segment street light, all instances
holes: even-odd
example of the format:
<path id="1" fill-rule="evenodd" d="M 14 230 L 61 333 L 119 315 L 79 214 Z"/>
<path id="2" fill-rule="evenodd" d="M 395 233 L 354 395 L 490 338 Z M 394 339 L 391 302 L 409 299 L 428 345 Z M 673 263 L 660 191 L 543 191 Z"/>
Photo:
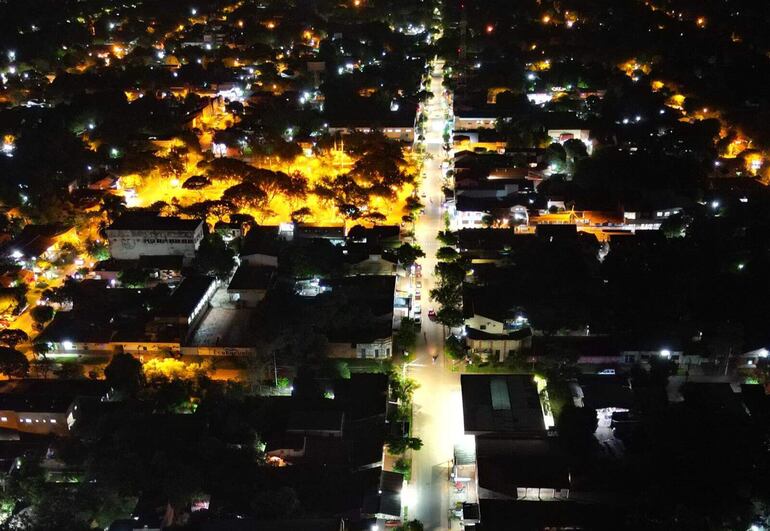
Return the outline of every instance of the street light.
<path id="1" fill-rule="evenodd" d="M 671 356 L 671 351 L 667 349 L 661 349 L 660 352 L 660 356 L 664 358 L 669 359 Z"/>

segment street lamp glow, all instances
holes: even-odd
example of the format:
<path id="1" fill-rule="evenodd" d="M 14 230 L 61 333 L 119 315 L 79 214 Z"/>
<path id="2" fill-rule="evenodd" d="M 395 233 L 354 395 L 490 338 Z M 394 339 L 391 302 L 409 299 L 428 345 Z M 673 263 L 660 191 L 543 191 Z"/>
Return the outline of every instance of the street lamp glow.
<path id="1" fill-rule="evenodd" d="M 716 210 L 717 209 L 719 208 L 720 204 L 721 203 L 717 200 L 713 200 L 711 203 L 711 208 Z"/>
<path id="2" fill-rule="evenodd" d="M 664 358 L 669 359 L 671 356 L 671 351 L 667 349 L 661 349 L 660 352 L 660 356 Z"/>
<path id="3" fill-rule="evenodd" d="M 13 50 L 9 50 L 7 53 L 7 58 L 8 56 L 9 61 L 14 61 L 16 58 L 16 52 Z"/>

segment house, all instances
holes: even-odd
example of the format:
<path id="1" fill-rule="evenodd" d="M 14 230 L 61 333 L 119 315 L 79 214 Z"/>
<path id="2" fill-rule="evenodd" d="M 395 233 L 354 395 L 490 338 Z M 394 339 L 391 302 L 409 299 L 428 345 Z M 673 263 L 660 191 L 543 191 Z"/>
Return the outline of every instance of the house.
<path id="1" fill-rule="evenodd" d="M 465 374 L 460 377 L 463 408 L 464 430 L 466 434 L 478 436 L 491 435 L 509 437 L 542 438 L 546 437 L 546 428 L 543 411 L 535 382 L 531 375 L 473 375 Z"/>
<path id="2" fill-rule="evenodd" d="M 337 279 L 329 279 L 322 281 L 327 288 L 327 292 L 335 293 L 341 296 L 359 316 L 354 322 L 332 325 L 327 334 L 329 341 L 327 348 L 327 356 L 337 358 L 354 358 L 387 359 L 392 355 L 392 333 L 393 329 L 396 279 L 391 275 L 361 275 Z"/>
<path id="3" fill-rule="evenodd" d="M 297 224 L 294 228 L 294 238 L 303 239 L 321 239 L 328 240 L 332 243 L 340 245 L 344 243 L 345 237 L 345 226 L 320 226 Z"/>
<path id="4" fill-rule="evenodd" d="M 23 379 L 0 382 L 0 428 L 11 429 L 21 432 L 38 434 L 67 435 L 76 421 L 78 414 L 78 401 L 82 399 L 99 399 L 107 394 L 107 387 L 105 381 L 83 380 L 47 380 Z"/>
<path id="5" fill-rule="evenodd" d="M 354 243 L 362 243 L 372 245 L 378 245 L 387 248 L 397 247 L 400 242 L 400 234 L 401 228 L 397 225 L 386 225 L 370 227 L 366 227 L 361 225 L 356 225 L 349 230 L 347 236 L 347 241 Z"/>
<path id="6" fill-rule="evenodd" d="M 470 108 L 456 107 L 454 110 L 454 131 L 470 131 L 482 129 L 496 129 L 498 117 L 501 111 L 493 107 L 475 108 Z"/>
<path id="7" fill-rule="evenodd" d="M 277 268 L 278 264 L 278 259 L 281 243 L 278 226 L 257 226 L 251 228 L 245 236 L 240 256 L 241 263 L 253 266 L 269 266 Z"/>
<path id="8" fill-rule="evenodd" d="M 413 143 L 415 139 L 415 128 L 416 108 L 411 105 L 409 109 L 389 114 L 379 112 L 374 116 L 370 115 L 357 117 L 333 117 L 329 119 L 328 133 L 334 136 L 340 135 L 345 136 L 356 132 L 367 133 L 378 131 L 388 138 L 406 143 Z"/>
<path id="9" fill-rule="evenodd" d="M 122 215 L 109 226 L 106 231 L 110 246 L 110 253 L 113 258 L 121 260 L 137 260 L 146 255 L 182 255 L 187 263 L 192 260 L 204 236 L 205 225 L 202 220 L 173 217 L 164 217 L 153 214 L 128 212 Z"/>
<path id="10" fill-rule="evenodd" d="M 19 235 L 2 245 L 0 252 L 4 257 L 20 264 L 26 263 L 33 264 L 39 257 L 48 260 L 54 260 L 56 256 L 57 244 L 66 234 L 75 237 L 74 228 L 58 224 L 34 225 L 29 224 L 24 227 Z"/>
<path id="11" fill-rule="evenodd" d="M 269 266 L 260 266 L 240 265 L 236 271 L 227 288 L 227 292 L 230 300 L 239 306 L 253 308 L 262 300 L 275 279 L 276 273 L 276 268 Z"/>
<path id="12" fill-rule="evenodd" d="M 466 344 L 470 353 L 502 362 L 508 357 L 522 352 L 531 346 L 532 331 L 523 309 L 509 303 L 496 289 L 488 287 L 477 288 L 466 286 L 463 291 L 463 306 Z"/>

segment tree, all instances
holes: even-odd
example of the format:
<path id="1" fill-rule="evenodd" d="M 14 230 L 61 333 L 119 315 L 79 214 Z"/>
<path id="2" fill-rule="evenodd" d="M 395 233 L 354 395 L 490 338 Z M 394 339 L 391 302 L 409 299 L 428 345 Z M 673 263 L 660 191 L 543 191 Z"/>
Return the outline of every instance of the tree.
<path id="1" fill-rule="evenodd" d="M 291 220 L 295 223 L 302 223 L 308 218 L 312 216 L 312 210 L 308 207 L 302 207 L 290 213 Z"/>
<path id="2" fill-rule="evenodd" d="M 424 531 L 424 525 L 420 521 L 415 519 L 404 523 L 404 524 L 395 528 L 395 531 Z"/>
<path id="3" fill-rule="evenodd" d="M 209 234 L 202 240 L 191 265 L 198 273 L 206 275 L 213 275 L 221 279 L 227 277 L 232 270 L 235 264 L 235 255 L 233 250 L 229 248 L 219 234 Z"/>
<path id="4" fill-rule="evenodd" d="M 445 353 L 451 358 L 455 360 L 459 360 L 465 357 L 465 346 L 461 340 L 452 334 L 446 339 L 445 344 Z"/>
<path id="5" fill-rule="evenodd" d="M 54 312 L 53 308 L 51 306 L 43 305 L 38 305 L 30 310 L 30 315 L 33 320 L 39 327 L 51 320 L 53 318 Z"/>
<path id="6" fill-rule="evenodd" d="M 26 376 L 29 370 L 29 362 L 25 356 L 19 351 L 9 347 L 0 347 L 0 373 L 4 374 L 10 378 Z"/>
<path id="7" fill-rule="evenodd" d="M 394 347 L 394 351 L 412 351 L 416 345 L 417 333 L 417 327 L 413 319 L 404 316 L 401 321 L 400 327 L 393 336 Z"/>
<path id="8" fill-rule="evenodd" d="M 425 256 L 425 254 L 417 245 L 413 246 L 407 243 L 404 243 L 394 251 L 397 262 L 407 268 L 414 264 L 416 260 Z"/>
<path id="9" fill-rule="evenodd" d="M 449 231 L 439 231 L 437 238 L 440 242 L 446 246 L 457 246 L 459 239 L 457 234 Z"/>
<path id="10" fill-rule="evenodd" d="M 436 257 L 439 261 L 452 261 L 457 258 L 459 254 L 454 248 L 450 247 L 442 247 L 437 250 Z"/>
<path id="11" fill-rule="evenodd" d="M 100 211 L 106 214 L 109 220 L 113 221 L 127 210 L 125 199 L 124 197 L 111 194 L 107 194 L 102 197 Z"/>
<path id="12" fill-rule="evenodd" d="M 117 390 L 133 395 L 137 393 L 145 383 L 145 379 L 142 364 L 138 359 L 127 353 L 118 353 L 113 356 L 110 362 L 105 368 L 104 372 L 106 380 L 111 387 Z"/>
<path id="13" fill-rule="evenodd" d="M 562 409 L 556 423 L 560 436 L 567 444 L 569 448 L 584 449 L 588 447 L 594 441 L 593 435 L 596 430 L 598 423 L 596 412 L 594 409 L 577 407 L 572 404 L 567 403 Z"/>
<path id="14" fill-rule="evenodd" d="M 240 208 L 257 209 L 264 205 L 268 198 L 267 194 L 257 186 L 249 182 L 245 182 L 231 187 L 225 190 L 222 195 L 221 200 L 235 205 Z"/>
<path id="15" fill-rule="evenodd" d="M 145 286 L 149 278 L 149 275 L 147 271 L 137 267 L 126 269 L 119 273 L 118 278 L 123 287 L 132 288 L 141 288 Z"/>
<path id="16" fill-rule="evenodd" d="M 462 325 L 464 321 L 463 313 L 460 309 L 452 307 L 443 307 L 437 312 L 436 319 L 437 321 L 449 327 L 456 327 Z"/>
<path id="17" fill-rule="evenodd" d="M 387 436 L 385 441 L 388 447 L 389 454 L 398 455 L 404 454 L 409 449 L 417 451 L 421 449 L 423 445 L 422 439 L 410 437 L 402 437 L 399 435 L 390 435 L 392 436 Z"/>
<path id="18" fill-rule="evenodd" d="M 424 204 L 421 203 L 417 198 L 413 196 L 408 196 L 405 202 L 405 207 L 407 211 L 413 214 L 417 213 L 424 208 Z"/>
<path id="19" fill-rule="evenodd" d="M 482 225 L 486 228 L 490 228 L 494 225 L 495 221 L 495 217 L 490 214 L 485 214 L 482 218 L 481 223 L 482 221 Z"/>
<path id="20" fill-rule="evenodd" d="M 0 331 L 0 343 L 8 346 L 14 349 L 17 344 L 25 342 L 29 340 L 27 333 L 22 330 L 16 329 L 7 329 Z"/>
<path id="21" fill-rule="evenodd" d="M 461 285 L 465 278 L 466 272 L 464 268 L 459 264 L 455 262 L 440 262 L 436 265 L 435 272 L 440 278 L 441 283 L 445 283 L 457 286 Z"/>

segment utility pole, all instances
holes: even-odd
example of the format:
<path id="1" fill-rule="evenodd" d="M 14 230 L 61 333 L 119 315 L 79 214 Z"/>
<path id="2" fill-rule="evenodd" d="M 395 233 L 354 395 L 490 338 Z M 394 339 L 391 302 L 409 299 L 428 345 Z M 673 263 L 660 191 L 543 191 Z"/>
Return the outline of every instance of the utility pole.
<path id="1" fill-rule="evenodd" d="M 274 372 L 274 384 L 277 390 L 278 386 L 277 367 L 276 355 L 276 353 L 274 350 L 273 352 Z"/>

